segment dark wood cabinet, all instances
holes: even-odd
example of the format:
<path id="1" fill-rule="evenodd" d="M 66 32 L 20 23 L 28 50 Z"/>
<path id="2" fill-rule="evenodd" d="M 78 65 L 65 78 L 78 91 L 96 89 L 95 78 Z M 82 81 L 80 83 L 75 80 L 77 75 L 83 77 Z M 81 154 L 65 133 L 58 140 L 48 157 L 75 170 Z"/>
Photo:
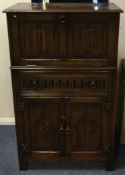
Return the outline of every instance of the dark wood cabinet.
<path id="1" fill-rule="evenodd" d="M 117 74 L 117 59 L 119 24 L 119 15 L 123 11 L 112 3 L 101 5 L 96 10 L 93 4 L 55 4 L 48 4 L 46 11 L 40 7 L 34 8 L 28 3 L 21 3 L 13 6 L 5 10 L 7 14 L 9 38 L 10 47 L 11 65 L 12 80 L 13 88 L 15 113 L 18 149 L 20 169 L 27 169 L 29 163 L 35 160 L 50 161 L 73 160 L 82 160 L 101 161 L 105 162 L 107 171 L 113 168 L 114 153 L 115 151 L 116 115 Z"/>

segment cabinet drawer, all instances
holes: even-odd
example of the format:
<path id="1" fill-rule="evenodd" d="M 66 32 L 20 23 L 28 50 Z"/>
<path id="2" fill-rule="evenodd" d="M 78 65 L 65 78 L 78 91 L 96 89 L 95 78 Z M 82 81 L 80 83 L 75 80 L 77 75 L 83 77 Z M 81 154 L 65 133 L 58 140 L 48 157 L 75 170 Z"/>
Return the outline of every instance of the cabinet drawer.
<path id="1" fill-rule="evenodd" d="M 111 93 L 111 86 L 113 79 L 113 74 L 109 71 L 76 71 L 78 72 L 72 71 L 52 71 L 32 70 L 13 70 L 14 84 L 16 81 L 17 85 L 18 83 L 19 91 L 21 91 L 22 96 L 65 96 L 79 96 L 77 95 L 84 96 L 88 96 L 107 95 Z"/>

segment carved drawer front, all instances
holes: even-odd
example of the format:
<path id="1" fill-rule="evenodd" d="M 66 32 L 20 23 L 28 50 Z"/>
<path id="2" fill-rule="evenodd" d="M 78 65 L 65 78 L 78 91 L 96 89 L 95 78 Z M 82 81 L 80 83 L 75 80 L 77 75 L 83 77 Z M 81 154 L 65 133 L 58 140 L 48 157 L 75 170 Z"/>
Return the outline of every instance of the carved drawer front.
<path id="1" fill-rule="evenodd" d="M 60 72 L 62 71 L 54 72 L 38 71 L 34 70 L 30 71 L 24 70 L 22 71 L 18 71 L 18 73 L 14 73 L 14 76 L 17 80 L 20 85 L 20 89 L 22 93 L 23 96 L 43 96 L 47 95 L 54 96 L 61 95 L 59 96 L 68 95 L 76 96 L 79 95 L 85 95 L 89 96 L 90 95 L 100 95 L 100 96 L 109 94 L 111 92 L 112 74 L 107 71 L 100 71 L 102 72 L 97 71 L 87 72 L 89 71 L 75 72 Z"/>
<path id="2" fill-rule="evenodd" d="M 118 16 L 110 14 L 79 14 L 56 13 L 52 14 L 28 14 L 24 16 L 24 14 L 17 14 L 11 16 L 13 32 L 11 35 L 12 39 L 13 47 L 12 46 L 13 52 L 14 64 L 17 65 L 21 64 L 22 65 L 32 64 L 41 65 L 70 65 L 74 64 L 81 65 L 85 65 L 95 67 L 111 65 L 116 65 L 117 51 L 118 29 L 116 26 L 118 22 Z"/>

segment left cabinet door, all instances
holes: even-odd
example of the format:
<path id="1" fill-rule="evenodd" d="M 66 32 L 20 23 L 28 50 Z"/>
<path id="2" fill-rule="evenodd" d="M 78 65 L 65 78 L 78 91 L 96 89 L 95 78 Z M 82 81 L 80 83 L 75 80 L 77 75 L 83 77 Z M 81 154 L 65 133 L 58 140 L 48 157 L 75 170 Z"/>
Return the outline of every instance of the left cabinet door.
<path id="1" fill-rule="evenodd" d="M 29 161 L 32 160 L 38 159 L 43 160 L 57 160 L 62 156 L 64 152 L 64 148 L 62 144 L 63 142 L 63 123 L 62 119 L 63 113 L 63 104 L 61 104 L 61 99 L 59 98 L 43 98 L 39 99 L 28 99 L 24 100 L 25 109 L 24 112 L 23 118 L 24 128 L 24 132 L 25 144 L 28 145 L 27 153 L 28 157 L 27 157 Z"/>

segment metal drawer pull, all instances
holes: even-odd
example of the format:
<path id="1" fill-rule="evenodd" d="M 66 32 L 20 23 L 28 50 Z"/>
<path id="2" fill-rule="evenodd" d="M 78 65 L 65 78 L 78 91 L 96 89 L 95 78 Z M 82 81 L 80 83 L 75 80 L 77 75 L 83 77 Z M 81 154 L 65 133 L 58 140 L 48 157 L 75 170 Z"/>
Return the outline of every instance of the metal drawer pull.
<path id="1" fill-rule="evenodd" d="M 93 89 L 95 89 L 97 86 L 96 80 L 92 80 L 89 84 L 89 87 Z"/>
<path id="2" fill-rule="evenodd" d="M 37 81 L 35 80 L 32 81 L 32 85 L 35 89 L 37 86 Z"/>
<path id="3" fill-rule="evenodd" d="M 59 17 L 59 20 L 61 24 L 67 23 L 66 22 L 66 17 L 63 15 Z"/>
<path id="4" fill-rule="evenodd" d="M 40 80 L 38 79 L 31 79 L 30 82 L 29 87 L 30 85 L 30 89 L 36 89 L 40 90 L 41 86 Z M 25 88 L 25 83 L 24 86 Z"/>

